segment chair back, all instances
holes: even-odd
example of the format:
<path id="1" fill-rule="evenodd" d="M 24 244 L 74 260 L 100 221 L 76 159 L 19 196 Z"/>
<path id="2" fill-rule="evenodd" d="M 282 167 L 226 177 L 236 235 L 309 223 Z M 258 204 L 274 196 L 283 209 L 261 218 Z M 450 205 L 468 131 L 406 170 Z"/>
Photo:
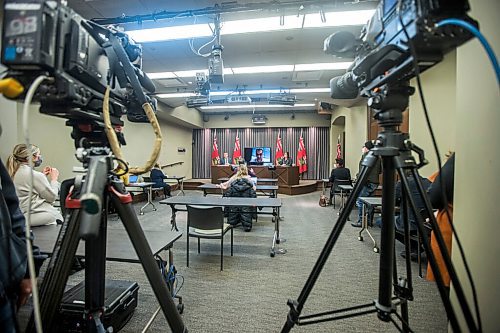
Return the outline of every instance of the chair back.
<path id="1" fill-rule="evenodd" d="M 340 188 L 337 186 L 342 185 L 352 185 L 352 181 L 349 179 L 335 179 L 333 184 L 332 187 L 336 192 L 340 192 Z"/>
<path id="2" fill-rule="evenodd" d="M 190 227 L 204 230 L 223 229 L 224 219 L 222 207 L 208 207 L 192 206 L 188 205 L 187 208 L 188 215 L 187 217 L 188 231 Z"/>

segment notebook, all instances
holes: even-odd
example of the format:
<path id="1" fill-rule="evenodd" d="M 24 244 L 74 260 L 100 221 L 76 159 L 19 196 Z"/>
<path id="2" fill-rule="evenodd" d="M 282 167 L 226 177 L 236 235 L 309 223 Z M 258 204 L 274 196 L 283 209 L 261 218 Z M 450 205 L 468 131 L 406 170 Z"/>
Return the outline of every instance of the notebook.
<path id="1" fill-rule="evenodd" d="M 138 179 L 138 175 L 129 175 L 129 183 L 137 183 Z"/>

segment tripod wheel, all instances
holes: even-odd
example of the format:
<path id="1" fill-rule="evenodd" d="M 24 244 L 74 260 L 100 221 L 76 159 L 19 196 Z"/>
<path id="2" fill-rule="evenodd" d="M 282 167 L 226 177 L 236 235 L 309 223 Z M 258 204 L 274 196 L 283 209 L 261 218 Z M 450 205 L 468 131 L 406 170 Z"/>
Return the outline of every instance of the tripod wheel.
<path id="1" fill-rule="evenodd" d="M 275 253 L 273 249 L 270 253 L 270 257 L 275 257 Z"/>
<path id="2" fill-rule="evenodd" d="M 379 253 L 379 248 L 375 246 L 373 249 L 373 250 L 375 253 Z"/>
<path id="3" fill-rule="evenodd" d="M 179 314 L 182 314 L 184 310 L 184 305 L 183 303 L 179 303 L 177 306 L 177 311 L 178 309 Z"/>
<path id="4" fill-rule="evenodd" d="M 365 240 L 364 239 L 363 236 L 358 236 L 358 240 L 361 241 Z"/>

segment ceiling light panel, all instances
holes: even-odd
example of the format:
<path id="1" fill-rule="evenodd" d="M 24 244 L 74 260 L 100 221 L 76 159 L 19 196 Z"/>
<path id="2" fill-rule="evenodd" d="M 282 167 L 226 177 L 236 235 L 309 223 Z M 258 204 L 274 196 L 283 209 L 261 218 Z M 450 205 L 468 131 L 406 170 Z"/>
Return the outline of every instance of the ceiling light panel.
<path id="1" fill-rule="evenodd" d="M 243 20 L 223 21 L 221 35 L 226 35 L 263 32 L 307 28 L 317 28 L 341 26 L 364 25 L 370 19 L 375 10 L 362 10 L 357 11 L 329 12 L 325 13 L 326 22 L 322 22 L 320 14 L 316 13 L 304 15 L 290 15 L 280 19 L 280 16 Z M 126 32 L 137 42 L 142 43 L 186 39 L 213 36 L 209 24 L 195 24 L 193 25 L 182 25 L 178 26 L 148 29 L 132 30 Z"/>

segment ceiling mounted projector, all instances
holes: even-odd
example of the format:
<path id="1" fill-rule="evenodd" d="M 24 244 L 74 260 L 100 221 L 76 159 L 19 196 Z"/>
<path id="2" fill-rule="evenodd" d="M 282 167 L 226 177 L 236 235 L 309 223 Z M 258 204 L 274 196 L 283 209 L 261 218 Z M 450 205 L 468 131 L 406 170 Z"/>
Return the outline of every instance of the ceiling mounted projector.
<path id="1" fill-rule="evenodd" d="M 255 125 L 261 125 L 266 124 L 267 119 L 266 116 L 262 115 L 255 115 L 253 116 L 252 117 L 252 123 Z"/>
<path id="2" fill-rule="evenodd" d="M 235 96 L 229 96 L 226 101 L 228 102 L 226 103 L 244 103 L 248 104 L 252 103 L 252 99 L 248 96 L 239 95 Z"/>
<path id="3" fill-rule="evenodd" d="M 295 105 L 296 101 L 297 100 L 295 95 L 293 95 L 285 93 L 281 93 L 279 94 L 270 94 L 268 99 L 268 103 L 271 104 L 288 105 L 292 106 Z"/>

